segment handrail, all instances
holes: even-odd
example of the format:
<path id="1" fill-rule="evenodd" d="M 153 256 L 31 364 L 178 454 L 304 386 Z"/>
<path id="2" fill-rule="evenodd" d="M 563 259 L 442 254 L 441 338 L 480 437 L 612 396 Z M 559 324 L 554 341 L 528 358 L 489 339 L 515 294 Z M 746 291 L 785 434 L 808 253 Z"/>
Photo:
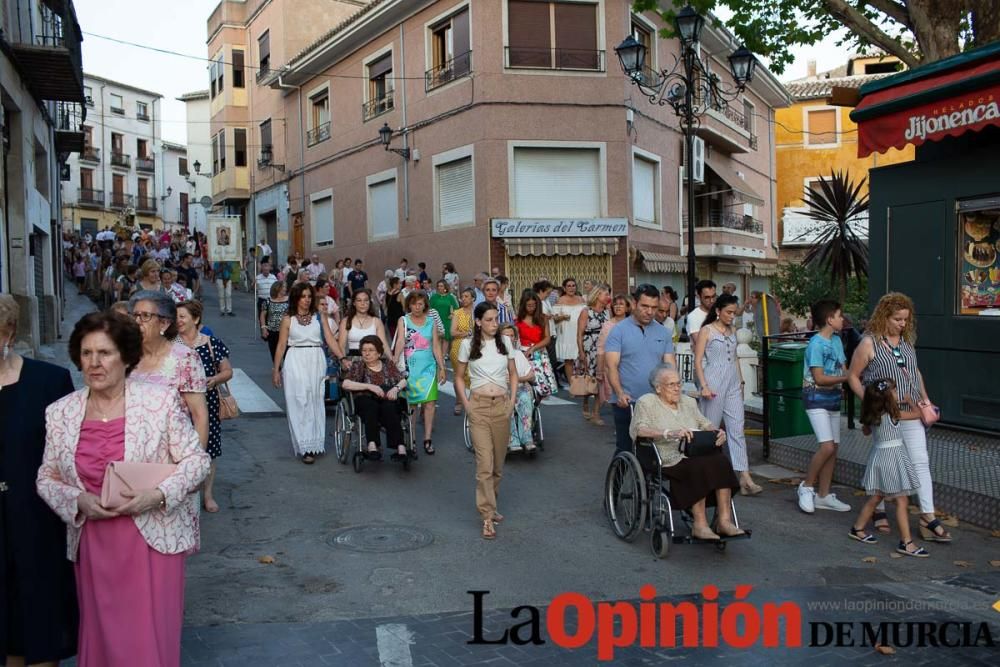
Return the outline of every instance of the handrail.
<path id="1" fill-rule="evenodd" d="M 544 48 L 517 46 L 505 46 L 505 67 L 511 69 L 542 69 L 605 72 L 605 50 Z"/>
<path id="2" fill-rule="evenodd" d="M 429 91 L 450 82 L 469 75 L 472 71 L 472 62 L 471 64 L 472 50 L 457 55 L 441 64 L 425 72 L 425 92 Z"/>

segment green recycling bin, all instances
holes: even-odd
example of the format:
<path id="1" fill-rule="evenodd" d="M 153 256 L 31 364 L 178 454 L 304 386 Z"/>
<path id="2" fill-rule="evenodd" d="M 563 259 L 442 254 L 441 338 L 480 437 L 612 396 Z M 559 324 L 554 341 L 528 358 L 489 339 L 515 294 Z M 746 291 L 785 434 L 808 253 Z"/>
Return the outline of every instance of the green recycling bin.
<path id="1" fill-rule="evenodd" d="M 812 429 L 801 399 L 801 392 L 806 344 L 797 342 L 777 343 L 769 349 L 768 358 L 769 424 L 770 438 L 779 438 L 811 434 Z"/>

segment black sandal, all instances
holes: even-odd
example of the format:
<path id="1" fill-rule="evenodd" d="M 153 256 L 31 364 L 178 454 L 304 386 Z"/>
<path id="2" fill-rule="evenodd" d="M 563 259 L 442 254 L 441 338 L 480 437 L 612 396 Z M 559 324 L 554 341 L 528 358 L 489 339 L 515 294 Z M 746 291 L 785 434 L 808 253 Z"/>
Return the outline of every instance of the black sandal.
<path id="1" fill-rule="evenodd" d="M 887 514 L 883 511 L 877 511 L 873 513 L 872 519 L 874 528 L 878 531 L 884 534 L 887 534 L 891 532 L 891 528 L 887 518 Z M 882 521 L 882 525 L 878 524 Z"/>
<path id="2" fill-rule="evenodd" d="M 900 554 L 918 558 L 924 558 L 929 557 L 929 553 L 921 547 L 917 547 L 914 551 L 909 551 L 906 546 L 910 545 L 915 546 L 912 541 L 903 542 L 901 539 L 896 550 Z"/>
<path id="3" fill-rule="evenodd" d="M 878 540 L 872 535 L 866 532 L 864 528 L 856 528 L 852 526 L 849 532 L 849 538 L 868 544 L 872 544 L 877 543 Z"/>
<path id="4" fill-rule="evenodd" d="M 939 543 L 948 543 L 952 542 L 952 537 L 945 529 L 937 517 L 928 523 L 922 517 L 918 520 L 921 537 L 924 540 Z"/>
<path id="5" fill-rule="evenodd" d="M 432 445 L 432 441 L 430 439 L 426 439 L 423 443 L 423 449 L 427 455 L 434 455 L 436 452 Z"/>

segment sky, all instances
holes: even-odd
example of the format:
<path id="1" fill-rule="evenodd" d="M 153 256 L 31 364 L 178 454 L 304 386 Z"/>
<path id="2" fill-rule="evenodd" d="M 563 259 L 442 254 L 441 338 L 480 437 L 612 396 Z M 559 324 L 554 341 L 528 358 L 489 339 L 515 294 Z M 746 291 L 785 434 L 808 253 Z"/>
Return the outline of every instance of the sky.
<path id="1" fill-rule="evenodd" d="M 78 18 L 84 36 L 83 49 L 84 70 L 88 73 L 160 93 L 163 97 L 161 111 L 163 140 L 182 144 L 186 142 L 186 124 L 184 104 L 175 99 L 183 94 L 208 87 L 207 61 L 160 53 L 144 48 L 115 43 L 97 36 L 108 37 L 207 59 L 206 40 L 206 21 L 219 0 L 74 0 Z M 805 76 L 807 59 L 816 59 L 819 72 L 844 64 L 847 53 L 830 38 L 816 46 L 796 49 L 796 60 L 779 78 L 785 81 Z"/>

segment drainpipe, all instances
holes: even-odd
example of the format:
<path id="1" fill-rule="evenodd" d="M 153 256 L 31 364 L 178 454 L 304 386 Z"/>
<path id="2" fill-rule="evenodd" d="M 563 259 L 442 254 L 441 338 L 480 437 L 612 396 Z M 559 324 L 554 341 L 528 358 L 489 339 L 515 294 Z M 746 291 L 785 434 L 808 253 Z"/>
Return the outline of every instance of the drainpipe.
<path id="1" fill-rule="evenodd" d="M 403 149 L 409 149 L 408 136 L 405 67 L 406 61 L 404 26 L 401 22 L 399 26 L 400 46 L 400 66 L 403 76 L 401 79 L 401 95 L 402 117 L 403 133 L 402 131 Z M 410 217 L 409 186 L 409 160 L 404 160 L 403 171 L 404 220 L 408 222 Z"/>
<path id="2" fill-rule="evenodd" d="M 279 88 L 283 90 L 296 90 L 297 94 L 298 118 L 300 146 L 300 170 L 301 192 L 301 206 L 302 214 L 304 217 L 306 197 L 306 189 L 304 164 L 305 154 L 305 137 L 303 131 L 303 111 L 301 90 L 301 86 L 292 85 L 283 83 L 282 78 L 283 74 L 279 74 L 277 81 Z M 287 134 L 287 122 L 286 120 L 285 131 Z M 289 230 L 292 234 L 294 236 L 293 230 Z"/>

